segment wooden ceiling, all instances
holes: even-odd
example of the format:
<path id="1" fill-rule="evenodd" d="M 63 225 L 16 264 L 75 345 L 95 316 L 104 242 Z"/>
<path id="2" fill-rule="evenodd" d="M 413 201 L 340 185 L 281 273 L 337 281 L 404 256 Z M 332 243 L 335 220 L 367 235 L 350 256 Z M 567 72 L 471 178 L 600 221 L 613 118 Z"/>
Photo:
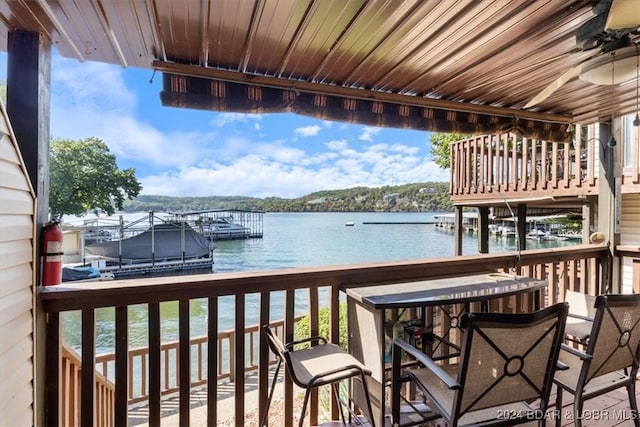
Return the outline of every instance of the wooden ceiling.
<path id="1" fill-rule="evenodd" d="M 560 114 L 573 121 L 587 123 L 637 111 L 636 80 L 616 86 L 598 86 L 573 78 L 540 104 L 525 111 L 524 105 L 571 67 L 597 54 L 597 50 L 582 52 L 576 49 L 575 31 L 593 16 L 592 2 L 583 0 L 377 0 L 3 0 L 0 5 L 0 49 L 7 50 L 8 31 L 24 30 L 46 34 L 61 55 L 84 61 L 95 61 L 167 71 L 176 63 L 183 73 L 247 82 L 254 78 L 277 87 L 300 84 L 319 91 L 327 90 L 366 97 L 370 94 L 382 94 L 414 104 L 442 100 L 460 105 L 505 108 L 521 117 L 553 118 Z M 637 43 L 640 35 L 634 33 L 631 38 Z"/>

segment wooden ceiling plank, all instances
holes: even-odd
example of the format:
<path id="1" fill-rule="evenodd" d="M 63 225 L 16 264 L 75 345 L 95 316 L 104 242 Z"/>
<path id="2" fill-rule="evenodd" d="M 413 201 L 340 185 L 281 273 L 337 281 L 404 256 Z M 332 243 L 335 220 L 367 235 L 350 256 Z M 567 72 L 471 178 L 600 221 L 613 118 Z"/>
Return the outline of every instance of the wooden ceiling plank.
<path id="1" fill-rule="evenodd" d="M 37 0 L 37 4 L 40 8 L 46 15 L 48 19 L 52 22 L 56 32 L 60 35 L 62 39 L 73 53 L 77 60 L 83 61 L 84 57 L 82 53 L 78 47 L 68 33 L 65 26 L 62 25 L 54 12 L 44 0 Z"/>
<path id="2" fill-rule="evenodd" d="M 429 93 L 435 96 L 448 97 L 455 93 L 460 86 L 457 82 L 476 82 L 482 79 L 490 80 L 495 83 L 501 80 L 500 73 L 509 73 L 512 66 L 523 68 L 529 63 L 533 65 L 541 59 L 525 52 L 538 52 L 537 47 L 547 42 L 550 37 L 554 37 L 554 32 L 540 26 L 535 29 L 535 22 L 546 22 L 553 19 L 558 13 L 554 10 L 555 4 L 549 3 L 535 2 L 522 9 L 512 11 L 512 17 L 493 29 L 486 31 L 481 28 L 476 29 L 481 35 L 474 41 L 466 45 L 459 43 L 463 47 L 455 57 L 436 63 L 431 70 L 431 75 L 424 74 L 417 80 L 410 82 L 407 86 L 416 87 L 421 86 L 420 79 L 432 82 L 434 73 L 438 75 L 437 81 L 441 83 L 432 89 Z M 482 99 L 495 101 L 495 97 L 485 93 Z M 500 40 L 515 40 L 508 45 L 500 44 Z M 464 52 L 477 52 L 477 55 L 469 55 Z M 573 48 L 573 36 L 568 48 Z M 496 70 L 487 74 L 487 69 Z M 497 89 L 494 93 L 502 95 Z M 505 34 L 512 34 L 508 38 Z"/>

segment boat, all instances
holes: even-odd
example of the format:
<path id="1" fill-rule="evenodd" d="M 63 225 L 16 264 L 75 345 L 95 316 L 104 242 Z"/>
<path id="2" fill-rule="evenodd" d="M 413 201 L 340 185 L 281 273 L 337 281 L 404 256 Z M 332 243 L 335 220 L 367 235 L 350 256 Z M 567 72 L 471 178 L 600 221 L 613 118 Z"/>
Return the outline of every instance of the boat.
<path id="1" fill-rule="evenodd" d="M 142 263 L 168 261 L 181 261 L 210 258 L 214 247 L 213 243 L 201 235 L 186 223 L 163 223 L 153 225 L 139 234 L 127 238 L 86 245 L 85 249 L 87 253 L 101 259 L 116 261 L 123 263 Z"/>
<path id="2" fill-rule="evenodd" d="M 200 223 L 200 231 L 201 235 L 209 239 L 214 240 L 237 239 L 245 239 L 250 237 L 250 229 L 240 224 L 233 222 L 233 216 L 226 216 L 224 217 L 217 217 L 208 219 Z"/>
<path id="3" fill-rule="evenodd" d="M 102 273 L 99 269 L 89 266 L 64 266 L 62 269 L 62 282 L 87 282 L 98 281 L 113 280 L 115 276 L 113 273 Z"/>
<path id="4" fill-rule="evenodd" d="M 580 231 L 565 231 L 567 232 L 562 232 L 558 233 L 558 236 L 564 238 L 565 240 L 576 241 L 580 241 L 583 239 L 582 234 Z"/>
<path id="5" fill-rule="evenodd" d="M 507 237 L 512 238 L 516 237 L 516 231 L 515 227 L 513 227 L 503 226 L 501 232 L 502 237 Z"/>
<path id="6" fill-rule="evenodd" d="M 347 221 L 345 224 L 345 226 L 353 226 L 356 224 L 352 221 Z"/>
<path id="7" fill-rule="evenodd" d="M 546 233 L 541 230 L 537 229 L 531 229 L 533 230 L 529 231 L 525 237 L 529 240 L 534 240 L 538 241 L 543 240 L 546 235 Z"/>

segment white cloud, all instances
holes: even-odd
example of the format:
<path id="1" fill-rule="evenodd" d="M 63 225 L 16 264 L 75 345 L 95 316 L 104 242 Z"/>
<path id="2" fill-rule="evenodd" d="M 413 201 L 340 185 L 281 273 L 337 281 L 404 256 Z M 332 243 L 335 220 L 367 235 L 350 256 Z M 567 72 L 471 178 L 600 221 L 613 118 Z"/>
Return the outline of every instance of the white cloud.
<path id="1" fill-rule="evenodd" d="M 237 123 L 248 123 L 252 121 L 258 122 L 262 119 L 262 115 L 258 114 L 236 113 L 220 113 L 211 121 L 215 126 L 220 127 L 226 126 L 230 124 Z M 258 123 L 254 124 L 258 127 L 259 130 L 259 124 Z"/>
<path id="2" fill-rule="evenodd" d="M 230 195 L 296 197 L 320 190 L 365 186 L 372 187 L 409 182 L 447 181 L 450 175 L 436 166 L 423 151 L 428 148 L 421 140 L 419 144 L 383 141 L 370 144 L 352 144 L 358 140 L 372 142 L 382 129 L 374 127 L 357 127 L 325 121 L 306 126 L 298 126 L 302 122 L 293 116 L 228 113 L 217 113 L 182 130 L 173 123 L 156 121 L 138 108 L 138 104 L 146 101 L 138 91 L 128 87 L 123 68 L 95 63 L 83 63 L 54 57 L 52 96 L 52 137 L 76 139 L 94 136 L 103 139 L 118 159 L 141 165 L 137 172 L 145 194 L 184 196 Z M 327 135 L 326 142 L 310 140 L 299 146 L 295 146 L 296 138 L 291 137 L 292 133 L 298 137 Z"/>
<path id="3" fill-rule="evenodd" d="M 316 136 L 318 135 L 321 129 L 321 127 L 317 125 L 311 125 L 307 126 L 294 129 L 294 134 L 299 135 L 303 137 L 307 137 Z"/>
<path id="4" fill-rule="evenodd" d="M 55 83 L 52 87 L 52 101 L 65 106 L 70 109 L 80 108 L 95 111 L 103 111 L 118 112 L 125 115 L 136 108 L 136 94 L 126 87 L 123 77 L 122 68 L 96 62 L 87 62 L 80 65 L 74 60 L 56 57 L 55 63 L 52 67 L 52 79 Z"/>
<path id="5" fill-rule="evenodd" d="M 362 131 L 359 137 L 360 140 L 365 141 L 369 141 L 369 142 L 373 141 L 373 137 L 381 131 L 381 128 L 366 126 L 362 128 Z"/>

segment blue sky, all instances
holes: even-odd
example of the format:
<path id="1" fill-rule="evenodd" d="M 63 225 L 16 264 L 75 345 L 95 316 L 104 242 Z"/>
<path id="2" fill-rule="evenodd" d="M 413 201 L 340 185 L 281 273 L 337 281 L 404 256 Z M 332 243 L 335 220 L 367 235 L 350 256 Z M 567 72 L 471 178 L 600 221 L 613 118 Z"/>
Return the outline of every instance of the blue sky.
<path id="1" fill-rule="evenodd" d="M 287 113 L 256 115 L 202 111 L 162 107 L 159 96 L 163 78 L 159 72 L 152 78 L 152 71 L 62 58 L 54 52 L 52 60 L 51 133 L 52 138 L 77 139 L 95 137 L 102 139 L 116 156 L 119 168 L 134 168 L 143 188 L 141 194 L 176 196 L 207 196 L 298 197 L 315 191 L 363 186 L 372 187 L 430 181 L 448 181 L 449 174 L 431 161 L 428 132 L 372 127 L 324 121 Z M 0 54 L 0 79 L 6 82 L 7 55 Z"/>

